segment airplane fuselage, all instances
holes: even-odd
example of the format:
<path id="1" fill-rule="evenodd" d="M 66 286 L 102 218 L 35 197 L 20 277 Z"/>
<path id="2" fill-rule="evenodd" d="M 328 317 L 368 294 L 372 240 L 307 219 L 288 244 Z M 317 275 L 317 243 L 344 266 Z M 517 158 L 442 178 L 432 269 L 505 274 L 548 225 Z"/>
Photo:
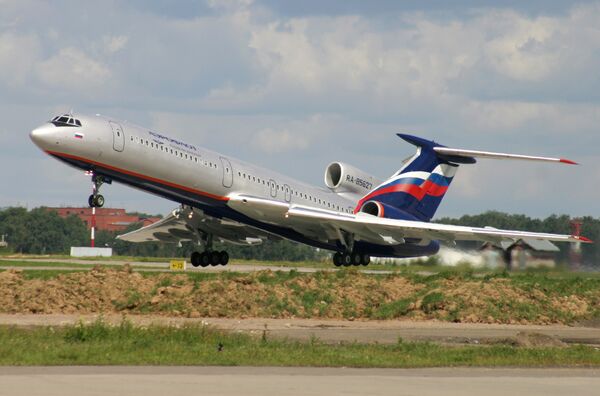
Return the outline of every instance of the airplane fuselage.
<path id="1" fill-rule="evenodd" d="M 295 241 L 330 250 L 340 250 L 339 244 L 324 239 L 314 239 L 299 233 L 285 224 L 285 220 L 266 216 L 259 219 L 250 216 L 228 204 L 230 195 L 240 193 L 265 198 L 287 204 L 295 204 L 343 213 L 352 214 L 359 197 L 352 199 L 323 188 L 312 186 L 284 175 L 214 152 L 193 144 L 129 123 L 98 115 L 94 116 L 76 115 L 82 126 L 58 126 L 52 123 L 44 124 L 31 133 L 32 140 L 41 148 L 54 157 L 75 167 L 201 210 L 210 216 L 234 220 Z M 379 245 L 356 241 L 357 247 L 374 256 L 408 257 L 434 254 L 440 247 L 434 240 L 425 244 Z"/>

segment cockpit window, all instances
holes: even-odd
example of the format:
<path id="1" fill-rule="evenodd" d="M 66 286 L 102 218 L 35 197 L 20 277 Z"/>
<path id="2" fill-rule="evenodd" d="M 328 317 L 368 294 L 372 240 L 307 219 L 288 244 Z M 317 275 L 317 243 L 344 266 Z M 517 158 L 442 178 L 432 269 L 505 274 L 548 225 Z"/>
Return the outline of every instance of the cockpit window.
<path id="1" fill-rule="evenodd" d="M 77 119 L 73 118 L 70 114 L 65 114 L 56 117 L 52 119 L 51 123 L 57 126 L 79 127 L 83 126 L 82 125 L 81 122 Z"/>

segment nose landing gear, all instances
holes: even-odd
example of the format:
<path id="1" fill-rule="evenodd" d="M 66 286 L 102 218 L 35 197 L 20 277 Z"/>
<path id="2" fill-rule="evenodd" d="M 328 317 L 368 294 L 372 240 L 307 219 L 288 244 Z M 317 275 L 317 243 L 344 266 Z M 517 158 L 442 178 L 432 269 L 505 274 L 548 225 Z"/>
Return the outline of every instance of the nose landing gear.
<path id="1" fill-rule="evenodd" d="M 92 177 L 93 187 L 92 194 L 88 198 L 88 204 L 90 208 L 97 207 L 99 208 L 104 206 L 105 201 L 103 195 L 99 194 L 99 189 L 105 182 L 110 184 L 110 181 L 106 179 L 102 176 L 93 174 Z"/>

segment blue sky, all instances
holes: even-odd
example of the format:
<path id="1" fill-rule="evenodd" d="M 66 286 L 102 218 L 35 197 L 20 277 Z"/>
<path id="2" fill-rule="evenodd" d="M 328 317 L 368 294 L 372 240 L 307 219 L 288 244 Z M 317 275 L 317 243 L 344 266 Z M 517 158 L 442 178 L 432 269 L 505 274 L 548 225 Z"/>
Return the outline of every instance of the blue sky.
<path id="1" fill-rule="evenodd" d="M 67 111 L 101 113 L 125 119 L 322 186 L 323 170 L 330 161 L 342 160 L 382 178 L 392 174 L 413 149 L 395 136 L 397 132 L 415 133 L 454 147 L 567 157 L 582 163 L 577 167 L 527 163 L 482 161 L 475 166 L 461 168 L 437 214 L 453 216 L 492 209 L 541 216 L 557 213 L 598 216 L 600 211 L 600 2 L 552 1 L 376 1 L 188 1 L 60 1 L 0 0 L 0 164 L 4 182 L 0 188 L 0 205 L 85 205 L 90 183 L 83 174 L 45 156 L 28 139 L 28 131 L 56 114 Z M 165 213 L 177 205 L 126 187 L 112 185 L 104 190 L 108 205 L 151 212 Z"/>

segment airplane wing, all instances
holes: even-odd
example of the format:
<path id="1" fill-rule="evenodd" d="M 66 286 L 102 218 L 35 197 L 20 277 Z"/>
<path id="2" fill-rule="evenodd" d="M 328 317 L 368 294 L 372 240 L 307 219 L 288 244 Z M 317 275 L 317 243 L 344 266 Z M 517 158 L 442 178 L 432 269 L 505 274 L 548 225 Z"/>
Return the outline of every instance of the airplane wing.
<path id="1" fill-rule="evenodd" d="M 513 242 L 520 239 L 534 239 L 561 242 L 579 242 L 590 243 L 589 239 L 577 236 L 510 230 L 503 230 L 490 227 L 476 227 L 460 226 L 426 222 L 389 219 L 362 213 L 352 214 L 286 203 L 268 199 L 243 195 L 232 195 L 228 203 L 233 208 L 250 217 L 266 222 L 287 226 L 308 237 L 325 242 L 337 240 L 344 243 L 341 231 L 354 235 L 355 240 L 391 245 L 403 243 L 406 238 L 414 238 L 428 240 L 439 240 L 451 243 L 458 240 L 470 240 L 497 243 L 504 241 L 509 241 Z"/>
<path id="2" fill-rule="evenodd" d="M 201 241 L 205 235 L 211 234 L 216 238 L 224 242 L 241 245 L 254 245 L 259 244 L 266 239 L 277 240 L 281 238 L 258 229 L 236 222 L 225 219 L 220 219 L 210 216 L 199 210 L 187 207 L 177 209 L 164 218 L 157 222 L 134 231 L 118 236 L 117 239 L 132 242 L 144 242 L 153 241 L 169 243 L 178 243 L 182 241 Z"/>
<path id="3" fill-rule="evenodd" d="M 458 240 L 470 240 L 497 243 L 522 239 L 534 239 L 561 242 L 592 242 L 585 237 L 511 230 L 503 230 L 490 227 L 473 227 L 383 218 L 363 213 L 352 214 L 286 203 L 265 198 L 236 194 L 229 197 L 228 205 L 239 212 L 262 222 L 285 226 L 313 239 L 325 242 L 339 241 L 344 243 L 342 231 L 353 236 L 357 240 L 380 244 L 394 245 L 404 243 L 407 238 L 444 241 L 452 243 Z M 224 219 L 218 219 L 195 209 L 191 212 L 188 207 L 186 210 L 179 209 L 160 221 L 132 232 L 118 236 L 119 239 L 134 242 L 154 241 L 169 242 L 190 241 L 199 240 L 203 234 L 212 234 L 223 241 L 236 244 L 251 245 L 260 243 L 266 239 L 282 239 L 280 237 L 250 226 Z"/>
<path id="4" fill-rule="evenodd" d="M 452 225 L 415 221 L 389 219 L 361 213 L 354 215 L 312 208 L 292 206 L 287 213 L 288 219 L 303 221 L 318 222 L 354 234 L 356 239 L 374 242 L 392 244 L 403 243 L 405 238 L 414 238 L 452 242 L 459 240 L 471 240 L 498 243 L 505 240 L 514 241 L 521 239 L 533 239 L 563 242 L 578 242 L 591 243 L 589 239 L 579 236 L 554 234 L 509 230 L 504 230 L 488 227 L 484 228 Z"/>

